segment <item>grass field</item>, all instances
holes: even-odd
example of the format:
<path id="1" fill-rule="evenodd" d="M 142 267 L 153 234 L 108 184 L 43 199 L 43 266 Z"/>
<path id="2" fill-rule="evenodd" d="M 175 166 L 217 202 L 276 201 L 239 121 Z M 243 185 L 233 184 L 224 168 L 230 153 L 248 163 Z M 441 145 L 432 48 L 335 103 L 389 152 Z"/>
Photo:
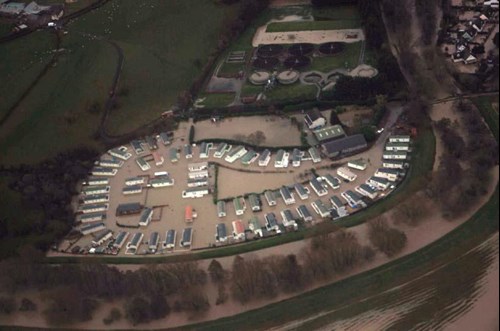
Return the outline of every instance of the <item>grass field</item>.
<path id="1" fill-rule="evenodd" d="M 307 100 L 312 100 L 316 99 L 318 88 L 312 85 L 303 85 L 297 82 L 297 83 L 290 85 L 278 85 L 271 90 L 265 93 L 267 100 L 276 101 L 283 101 L 296 99 Z"/>
<path id="2" fill-rule="evenodd" d="M 360 24 L 361 24 L 359 20 L 349 20 L 346 19 L 342 20 L 318 21 L 285 22 L 280 22 L 272 23 L 267 26 L 266 32 L 272 33 L 279 32 L 309 31 L 328 30 L 332 30 L 353 29 L 360 28 Z"/>
<path id="3" fill-rule="evenodd" d="M 477 106 L 488 125 L 492 130 L 498 142 L 499 138 L 499 134 L 500 130 L 499 123 L 499 115 L 497 111 L 493 107 L 492 103 L 494 102 L 498 103 L 498 97 L 482 97 L 473 99 L 474 104 Z"/>
<path id="4" fill-rule="evenodd" d="M 324 57 L 320 57 L 314 58 L 310 67 L 310 70 L 318 71 L 323 72 L 328 72 L 335 69 L 352 69 L 358 66 L 362 46 L 362 42 L 357 42 L 359 43 L 345 44 L 345 48 L 343 52 L 339 54 L 334 56 Z"/>
<path id="5" fill-rule="evenodd" d="M 233 102 L 235 98 L 235 94 L 233 93 L 215 93 L 213 94 L 203 94 L 198 97 L 201 98 L 205 98 L 204 102 L 200 104 L 206 107 L 206 108 L 210 108 L 223 107 L 227 106 Z"/>
<path id="6" fill-rule="evenodd" d="M 241 94 L 243 97 L 246 96 L 250 96 L 257 95 L 264 91 L 264 87 L 262 86 L 257 86 L 252 84 L 248 82 L 247 82 L 243 85 L 242 89 Z"/>

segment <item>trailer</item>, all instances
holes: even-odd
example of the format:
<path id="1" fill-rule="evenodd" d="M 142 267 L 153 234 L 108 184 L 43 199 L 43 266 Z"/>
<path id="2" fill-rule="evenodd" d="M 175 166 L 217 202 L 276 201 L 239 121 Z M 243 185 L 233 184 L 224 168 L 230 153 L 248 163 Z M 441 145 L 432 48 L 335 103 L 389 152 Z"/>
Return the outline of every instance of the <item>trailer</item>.
<path id="1" fill-rule="evenodd" d="M 186 198 L 184 199 L 191 198 L 202 198 L 209 194 L 209 189 L 207 188 L 191 188 L 193 189 L 188 189 L 183 191 L 182 194 L 182 198 Z"/>
<path id="2" fill-rule="evenodd" d="M 140 157 L 136 159 L 136 162 L 140 169 L 145 172 L 151 169 L 151 167 L 150 165 L 144 158 Z"/>
<path id="3" fill-rule="evenodd" d="M 182 237 L 180 244 L 181 247 L 188 248 L 192 246 L 193 236 L 193 229 L 191 228 L 186 228 L 183 230 Z"/>
<path id="4" fill-rule="evenodd" d="M 134 186 L 141 185 L 145 184 L 145 177 L 132 177 L 134 178 L 130 178 L 126 179 L 125 184 L 127 186 Z"/>
<path id="5" fill-rule="evenodd" d="M 309 210 L 305 205 L 301 205 L 296 209 L 298 214 L 305 222 L 309 222 L 313 221 L 313 217 Z"/>
<path id="6" fill-rule="evenodd" d="M 358 176 L 352 172 L 352 171 L 345 167 L 342 167 L 337 170 L 337 172 L 338 176 L 350 182 L 352 182 L 356 180 Z"/>
<path id="7" fill-rule="evenodd" d="M 166 235 L 165 240 L 163 244 L 163 248 L 166 249 L 171 249 L 175 248 L 177 234 L 176 230 L 171 229 L 166 232 Z"/>
<path id="8" fill-rule="evenodd" d="M 216 225 L 216 229 L 215 238 L 216 242 L 221 243 L 223 243 L 227 241 L 228 240 L 227 233 L 226 225 L 223 223 L 221 223 Z"/>

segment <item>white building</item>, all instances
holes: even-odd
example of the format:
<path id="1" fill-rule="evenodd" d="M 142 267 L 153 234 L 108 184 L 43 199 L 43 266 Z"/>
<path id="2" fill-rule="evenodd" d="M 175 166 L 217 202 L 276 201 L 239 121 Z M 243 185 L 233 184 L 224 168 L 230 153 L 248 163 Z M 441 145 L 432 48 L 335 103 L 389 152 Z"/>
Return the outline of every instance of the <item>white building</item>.
<path id="1" fill-rule="evenodd" d="M 130 142 L 130 143 L 136 154 L 136 155 L 140 155 L 144 153 L 145 153 L 144 143 L 142 141 L 136 140 L 134 140 Z"/>
<path id="2" fill-rule="evenodd" d="M 310 184 L 314 192 L 320 197 L 325 196 L 328 194 L 328 190 L 325 187 L 322 182 L 315 178 L 314 178 L 310 180 Z"/>
<path id="3" fill-rule="evenodd" d="M 210 155 L 210 149 L 214 148 L 212 143 L 207 143 L 203 142 L 200 146 L 200 158 L 203 159 L 208 159 Z"/>
<path id="4" fill-rule="evenodd" d="M 274 192 L 272 191 L 266 191 L 264 194 L 265 197 L 270 207 L 278 205 L 277 204 L 276 197 Z"/>
<path id="5" fill-rule="evenodd" d="M 263 234 L 262 227 L 257 216 L 255 216 L 251 218 L 248 223 L 249 227 L 249 229 L 253 232 L 255 236 L 262 237 L 263 237 Z"/>
<path id="6" fill-rule="evenodd" d="M 209 182 L 208 183 L 208 178 L 201 178 L 199 179 L 188 179 L 187 187 L 192 188 L 199 187 L 208 186 Z"/>
<path id="7" fill-rule="evenodd" d="M 287 228 L 292 228 L 295 230 L 299 229 L 298 228 L 298 226 L 291 210 L 287 209 L 280 212 L 283 222 L 282 220 L 283 225 Z"/>
<path id="8" fill-rule="evenodd" d="M 363 171 L 367 169 L 368 164 L 362 159 L 358 159 L 360 160 L 355 160 L 348 162 L 348 167 L 356 170 L 360 170 Z"/>
<path id="9" fill-rule="evenodd" d="M 231 149 L 231 145 L 230 147 L 227 143 L 222 143 L 220 144 L 219 144 L 214 154 L 214 158 L 221 159 L 224 155 L 227 152 Z"/>
<path id="10" fill-rule="evenodd" d="M 98 167 L 94 167 L 91 172 L 92 175 L 95 176 L 114 177 L 118 173 L 118 169 L 110 168 Z"/>
<path id="11" fill-rule="evenodd" d="M 89 214 L 85 214 L 80 216 L 79 221 L 80 222 L 83 224 L 93 223 L 98 222 L 102 222 L 106 220 L 106 214 L 104 213 L 93 213 Z"/>
<path id="12" fill-rule="evenodd" d="M 127 147 L 123 146 L 121 146 L 121 147 L 109 150 L 108 153 L 110 155 L 114 157 L 125 161 L 129 160 L 132 156 L 132 154 L 128 152 L 128 151 Z"/>
<path id="13" fill-rule="evenodd" d="M 313 163 L 315 163 L 316 164 L 321 162 L 322 160 L 322 159 L 319 152 L 316 148 L 312 147 L 308 150 L 308 151 L 312 159 Z"/>
<path id="14" fill-rule="evenodd" d="M 110 230 L 102 230 L 104 231 L 96 235 L 92 241 L 92 246 L 97 247 L 95 246 L 99 246 L 103 244 L 108 240 L 112 238 L 113 234 L 114 233 Z"/>
<path id="15" fill-rule="evenodd" d="M 166 235 L 165 240 L 163 244 L 163 248 L 166 249 L 171 249 L 175 248 L 176 241 L 176 237 L 177 233 L 175 230 L 171 229 L 166 232 Z"/>
<path id="16" fill-rule="evenodd" d="M 145 177 L 132 177 L 134 178 L 130 178 L 126 179 L 125 184 L 127 186 L 134 186 L 141 185 L 145 184 Z"/>
<path id="17" fill-rule="evenodd" d="M 355 188 L 356 191 L 361 194 L 372 199 L 372 200 L 377 198 L 379 194 L 379 192 L 368 185 L 367 184 L 363 184 Z"/>
<path id="18" fill-rule="evenodd" d="M 339 176 L 344 179 L 349 181 L 352 182 L 356 180 L 358 176 L 352 172 L 352 171 L 345 167 L 342 167 L 337 170 L 338 177 Z"/>
<path id="19" fill-rule="evenodd" d="M 188 189 L 182 192 L 182 197 L 186 199 L 189 198 L 202 198 L 209 194 L 209 189 L 207 188 L 191 188 L 193 189 Z"/>
<path id="20" fill-rule="evenodd" d="M 193 163 L 188 165 L 188 171 L 191 172 L 198 172 L 206 170 L 208 170 L 209 166 L 208 162 L 203 162 L 199 163 Z"/>
<path id="21" fill-rule="evenodd" d="M 245 147 L 241 146 L 239 146 L 234 149 L 230 151 L 228 155 L 226 156 L 225 161 L 229 163 L 233 163 L 242 157 L 248 152 Z"/>
<path id="22" fill-rule="evenodd" d="M 331 213 L 329 208 L 327 208 L 325 204 L 320 200 L 315 200 L 311 205 L 317 214 L 322 218 L 326 218 L 331 216 Z"/>
<path id="23" fill-rule="evenodd" d="M 216 232 L 215 236 L 216 242 L 222 243 L 227 242 L 228 238 L 227 236 L 227 232 L 226 225 L 223 223 L 221 223 L 216 225 Z"/>
<path id="24" fill-rule="evenodd" d="M 372 176 L 366 183 L 376 188 L 381 191 L 385 191 L 386 190 L 391 186 L 391 182 L 388 179 L 380 177 Z"/>
<path id="25" fill-rule="evenodd" d="M 277 153 L 275 163 L 275 168 L 287 168 L 289 164 L 289 153 L 284 150 L 279 150 Z"/>
<path id="26" fill-rule="evenodd" d="M 152 219 L 153 215 L 153 209 L 149 208 L 146 208 L 142 211 L 139 222 L 139 226 L 146 227 L 149 225 Z"/>
<path id="27" fill-rule="evenodd" d="M 85 183 L 84 181 L 84 185 L 93 186 L 109 185 L 109 178 L 101 177 L 90 177 Z"/>
<path id="28" fill-rule="evenodd" d="M 259 158 L 258 165 L 261 167 L 266 167 L 269 165 L 271 158 L 271 154 L 270 150 L 266 149 L 260 156 Z"/>
<path id="29" fill-rule="evenodd" d="M 308 199 L 310 194 L 310 190 L 303 185 L 299 183 L 296 183 L 294 186 L 295 190 L 300 198 L 302 200 L 306 200 Z"/>
<path id="30" fill-rule="evenodd" d="M 406 167 L 406 163 L 405 161 L 391 160 L 384 160 L 383 163 L 382 167 L 384 168 L 393 169 L 399 169 L 401 170 L 405 168 Z"/>
<path id="31" fill-rule="evenodd" d="M 193 239 L 193 229 L 191 228 L 186 228 L 183 230 L 182 237 L 180 244 L 182 247 L 187 248 L 191 247 Z"/>
<path id="32" fill-rule="evenodd" d="M 390 142 L 386 144 L 385 149 L 387 151 L 400 151 L 409 152 L 410 150 L 410 144 L 408 143 Z"/>
<path id="33" fill-rule="evenodd" d="M 305 205 L 301 205 L 296 209 L 298 214 L 305 222 L 309 222 L 313 221 L 313 217 L 309 210 Z"/>
<path id="34" fill-rule="evenodd" d="M 91 196 L 110 193 L 111 186 L 106 186 L 102 185 L 104 186 L 87 186 L 82 188 L 82 191 L 83 195 L 87 196 Z"/>
<path id="35" fill-rule="evenodd" d="M 150 164 L 141 157 L 140 157 L 136 159 L 136 162 L 138 166 L 139 166 L 141 170 L 145 172 L 151 169 L 151 168 Z"/>
<path id="36" fill-rule="evenodd" d="M 130 234 L 128 233 L 130 232 L 123 231 L 121 232 L 119 232 L 114 241 L 113 246 L 115 249 L 120 250 L 124 245 Z"/>
<path id="37" fill-rule="evenodd" d="M 106 229 L 106 228 L 104 223 L 91 223 L 93 224 L 89 224 L 82 226 L 80 229 L 80 233 L 81 231 L 82 235 L 87 235 L 95 233 L 103 230 Z"/>
<path id="38" fill-rule="evenodd" d="M 99 161 L 98 164 L 101 167 L 116 168 L 120 168 L 124 165 L 124 161 L 118 160 L 109 160 L 105 159 Z"/>
<path id="39" fill-rule="evenodd" d="M 274 231 L 277 233 L 281 233 L 281 232 L 278 221 L 277 222 L 276 215 L 273 213 L 267 213 L 269 214 L 265 214 L 266 227 L 267 231 Z"/>
<path id="40" fill-rule="evenodd" d="M 294 197 L 293 195 L 288 188 L 289 187 L 284 186 L 280 189 L 280 193 L 286 205 L 291 205 L 295 203 L 296 202 Z"/>
<path id="41" fill-rule="evenodd" d="M 223 218 L 227 216 L 226 204 L 225 201 L 218 201 L 217 206 L 218 216 L 219 218 Z"/>
<path id="42" fill-rule="evenodd" d="M 159 167 L 163 165 L 165 161 L 164 157 L 158 152 L 156 151 L 152 153 L 153 158 L 156 166 Z"/>
<path id="43" fill-rule="evenodd" d="M 137 253 L 142 242 L 144 235 L 141 233 L 135 233 L 132 237 L 131 241 L 127 243 L 126 248 L 126 252 L 125 254 L 129 255 L 133 255 Z"/>
<path id="44" fill-rule="evenodd" d="M 150 186 L 154 188 L 158 188 L 171 187 L 175 185 L 175 180 L 171 178 L 168 176 L 163 176 L 155 178 L 154 178 L 150 180 L 149 185 Z"/>
<path id="45" fill-rule="evenodd" d="M 380 168 L 380 170 L 379 168 L 375 174 L 375 178 L 376 177 L 384 178 L 392 182 L 396 182 L 398 180 L 400 173 L 397 169 L 392 169 Z"/>
<path id="46" fill-rule="evenodd" d="M 104 212 L 108 210 L 109 208 L 109 204 L 94 204 L 90 205 L 84 205 L 80 206 L 79 211 L 83 213 L 84 214 L 91 214 L 100 212 Z"/>
<path id="47" fill-rule="evenodd" d="M 292 166 L 297 168 L 301 166 L 302 158 L 304 153 L 298 149 L 294 149 L 292 155 Z"/>
<path id="48" fill-rule="evenodd" d="M 85 205 L 92 204 L 96 204 L 109 202 L 109 195 L 105 194 L 100 194 L 102 195 L 88 195 L 83 198 L 83 204 L 87 204 Z"/>
<path id="49" fill-rule="evenodd" d="M 201 170 L 203 171 L 189 172 L 188 174 L 188 178 L 191 179 L 199 179 L 208 178 L 209 176 L 209 174 L 208 170 Z"/>
<path id="50" fill-rule="evenodd" d="M 245 227 L 242 221 L 241 220 L 237 220 L 232 222 L 233 230 L 233 238 L 237 240 L 245 240 L 246 238 L 245 231 Z"/>
<path id="51" fill-rule="evenodd" d="M 394 143 L 410 143 L 411 141 L 411 137 L 408 135 L 397 135 L 389 137 L 389 142 Z"/>
<path id="52" fill-rule="evenodd" d="M 321 178 L 333 189 L 336 190 L 340 188 L 341 184 L 340 179 L 337 178 L 329 174 L 326 175 Z"/>
<path id="53" fill-rule="evenodd" d="M 128 186 L 124 188 L 123 189 L 122 191 L 123 195 L 132 195 L 141 194 L 143 191 L 143 187 L 139 185 L 135 186 Z"/>

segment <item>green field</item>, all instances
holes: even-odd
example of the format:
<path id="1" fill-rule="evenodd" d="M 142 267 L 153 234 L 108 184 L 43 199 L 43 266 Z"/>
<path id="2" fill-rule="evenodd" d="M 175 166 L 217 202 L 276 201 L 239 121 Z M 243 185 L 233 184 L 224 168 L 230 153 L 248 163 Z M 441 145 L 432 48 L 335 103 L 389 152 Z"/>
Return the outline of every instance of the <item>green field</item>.
<path id="1" fill-rule="evenodd" d="M 271 90 L 265 93 L 267 99 L 273 102 L 299 99 L 304 100 L 312 100 L 316 99 L 318 88 L 313 85 L 303 85 L 297 82 L 291 85 L 278 85 Z"/>
<path id="2" fill-rule="evenodd" d="M 199 104 L 209 108 L 225 107 L 227 106 L 233 102 L 235 98 L 235 94 L 233 93 L 214 93 L 210 94 L 203 94 L 198 97 L 201 98 L 205 98 L 204 102 L 203 102 Z"/>
<path id="3" fill-rule="evenodd" d="M 331 71 L 335 69 L 352 69 L 356 68 L 359 64 L 359 60 L 362 46 L 362 42 L 355 43 L 345 44 L 345 48 L 343 52 L 334 56 L 322 57 L 318 57 L 314 58 L 310 67 L 310 70 L 318 71 L 323 72 L 327 72 Z"/>
<path id="4" fill-rule="evenodd" d="M 355 29 L 360 28 L 361 24 L 360 20 L 351 20 L 346 19 L 346 20 L 317 21 L 284 22 L 280 22 L 272 23 L 267 26 L 266 32 L 272 33 L 285 32 L 307 31 L 330 30 Z"/>
<path id="5" fill-rule="evenodd" d="M 492 103 L 496 102 L 498 105 L 498 96 L 496 97 L 482 97 L 473 99 L 474 104 L 477 106 L 485 120 L 489 126 L 492 130 L 497 140 L 499 140 L 499 134 L 500 130 L 499 123 L 499 113 L 493 107 Z"/>

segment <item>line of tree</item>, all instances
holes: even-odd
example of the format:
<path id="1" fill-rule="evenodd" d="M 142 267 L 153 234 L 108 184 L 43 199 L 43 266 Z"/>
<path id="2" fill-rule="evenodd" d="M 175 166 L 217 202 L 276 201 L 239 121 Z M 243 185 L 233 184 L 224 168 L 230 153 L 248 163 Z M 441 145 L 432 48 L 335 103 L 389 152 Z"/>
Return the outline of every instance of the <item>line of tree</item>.
<path id="1" fill-rule="evenodd" d="M 399 253 L 403 250 L 407 243 L 407 238 L 406 234 L 402 231 L 390 226 L 385 218 L 380 217 L 373 220 L 368 223 L 369 233 L 369 238 L 374 247 L 389 257 L 393 257 Z"/>

